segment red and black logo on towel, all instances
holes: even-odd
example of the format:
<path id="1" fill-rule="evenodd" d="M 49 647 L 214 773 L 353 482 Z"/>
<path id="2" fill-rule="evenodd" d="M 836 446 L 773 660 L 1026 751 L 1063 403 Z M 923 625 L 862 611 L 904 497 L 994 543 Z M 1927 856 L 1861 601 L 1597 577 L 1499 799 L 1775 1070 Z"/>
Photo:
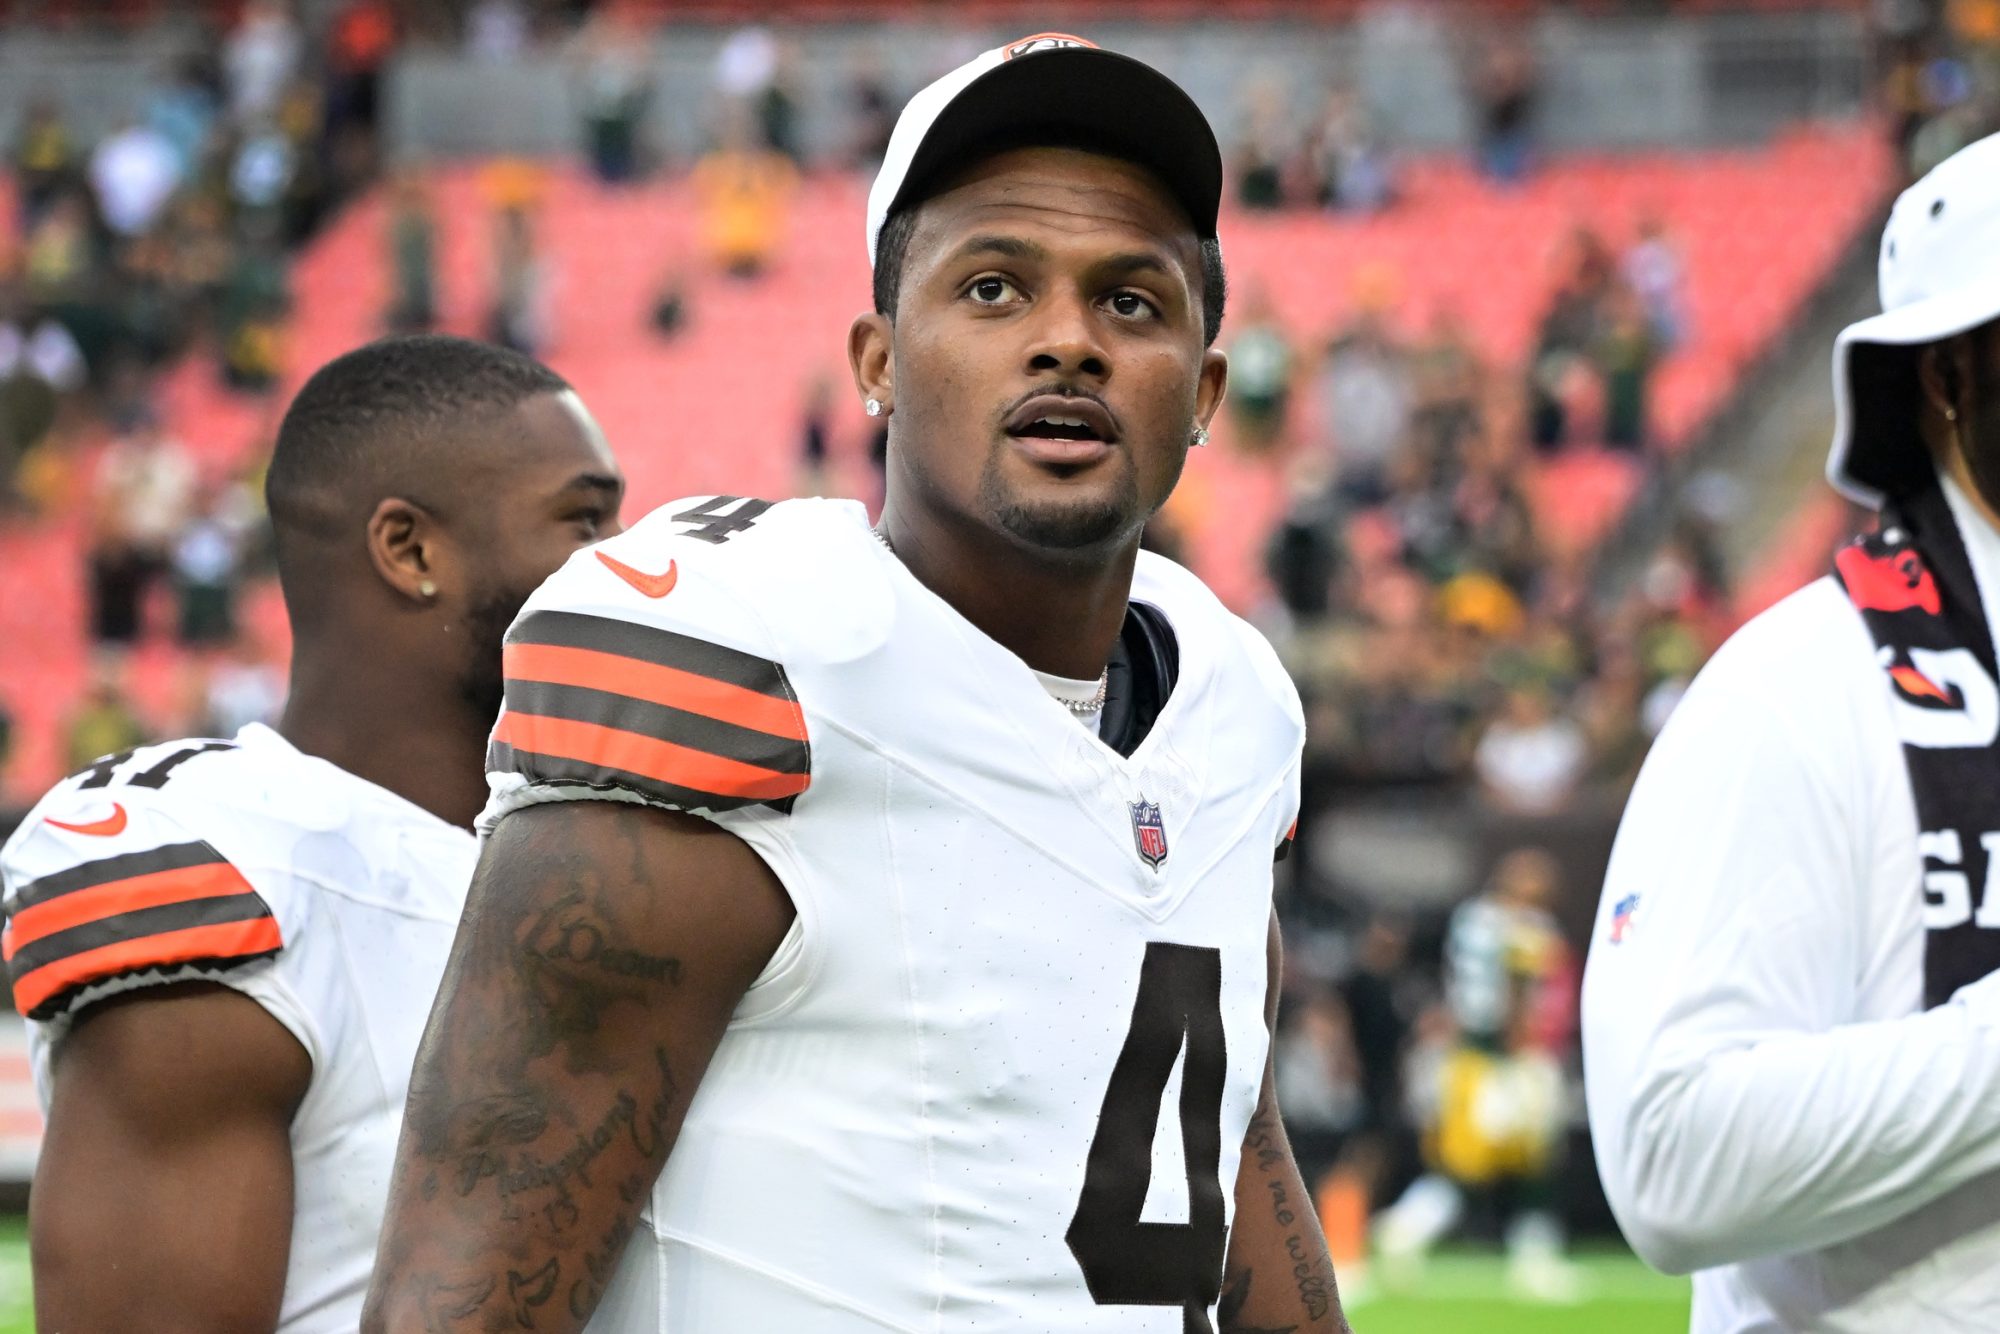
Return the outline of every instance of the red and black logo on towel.
<path id="1" fill-rule="evenodd" d="M 1943 608 L 1937 584 L 1918 551 L 1908 546 L 1883 548 L 1873 543 L 1851 545 L 1841 550 L 1836 559 L 1837 570 L 1852 603 L 1863 611 L 1897 612 L 1916 608 L 1936 617 Z"/>

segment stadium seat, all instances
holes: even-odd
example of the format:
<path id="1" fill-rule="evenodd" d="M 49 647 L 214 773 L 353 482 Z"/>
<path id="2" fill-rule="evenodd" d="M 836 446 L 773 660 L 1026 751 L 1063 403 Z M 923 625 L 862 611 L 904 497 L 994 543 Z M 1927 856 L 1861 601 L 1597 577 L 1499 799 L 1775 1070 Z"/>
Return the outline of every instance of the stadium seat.
<path id="1" fill-rule="evenodd" d="M 1652 420 L 1660 447 L 1677 450 L 1694 438 L 1879 204 L 1891 181 L 1890 156 L 1872 126 L 1791 134 L 1761 150 L 1556 159 L 1520 191 L 1493 191 L 1461 160 L 1417 159 L 1406 164 L 1402 205 L 1378 217 L 1230 214 L 1223 225 L 1234 290 L 1263 289 L 1298 343 L 1303 405 L 1320 348 L 1352 314 L 1361 281 L 1386 281 L 1395 299 L 1393 326 L 1416 336 L 1442 307 L 1458 309 L 1484 355 L 1505 374 L 1522 366 L 1547 301 L 1559 242 L 1581 223 L 1623 246 L 1645 212 L 1662 211 L 1687 261 L 1692 336 L 1655 377 Z M 835 453 L 859 458 L 868 427 L 846 390 L 845 333 L 869 293 L 861 224 L 866 184 L 850 177 L 810 177 L 800 186 L 785 248 L 768 274 L 747 284 L 707 271 L 692 194 L 681 180 L 610 191 L 562 168 L 551 173 L 536 228 L 549 263 L 557 316 L 550 359 L 590 400 L 632 477 L 631 514 L 678 495 L 714 492 L 787 494 L 795 487 L 806 385 L 821 376 L 836 385 Z M 59 730 L 87 675 L 82 516 L 0 530 L 0 637 L 37 649 L 9 655 L 6 704 L 18 715 L 20 745 L 7 796 L 29 798 L 60 773 Z M 297 259 L 291 361 L 299 374 L 377 333 L 388 300 L 386 206 L 379 194 L 354 203 Z M 1262 599 L 1261 544 L 1285 501 L 1285 459 L 1241 457 L 1220 431 L 1216 447 L 1195 456 L 1176 513 L 1186 521 L 1192 559 L 1227 601 L 1244 608 Z M 161 390 L 167 421 L 211 475 L 239 467 L 268 445 L 283 396 L 248 400 L 223 388 L 205 357 L 176 368 Z M 459 166 L 437 176 L 441 308 L 447 329 L 477 335 L 484 324 L 493 232 L 477 166 Z M 1635 480 L 1629 459 L 1583 453 L 1542 468 L 1534 501 L 1555 542 L 1590 544 L 1615 522 Z M 140 707 L 165 718 L 185 685 L 180 655 L 149 641 L 130 665 Z M 692 320 L 672 341 L 654 335 L 644 317 L 667 274 L 685 278 Z M 255 614 L 260 632 L 282 639 L 282 614 L 267 594 Z"/>

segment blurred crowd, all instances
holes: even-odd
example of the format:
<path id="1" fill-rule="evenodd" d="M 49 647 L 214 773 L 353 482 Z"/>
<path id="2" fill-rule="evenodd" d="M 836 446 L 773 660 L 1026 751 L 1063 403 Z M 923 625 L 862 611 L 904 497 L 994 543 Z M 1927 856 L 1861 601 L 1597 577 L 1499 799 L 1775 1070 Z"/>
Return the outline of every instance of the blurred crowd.
<path id="1" fill-rule="evenodd" d="M 646 131 L 656 89 L 648 35 L 620 10 L 549 0 L 478 0 L 469 6 L 346 0 L 310 31 L 282 0 L 251 0 L 228 32 L 167 72 L 142 114 L 87 143 L 52 103 L 36 109 L 8 149 L 18 225 L 0 251 L 0 523 L 17 514 L 84 516 L 92 675 L 63 739 L 71 768 L 164 732 L 226 735 L 281 708 L 284 680 L 246 602 L 270 560 L 257 461 L 216 474 L 163 417 L 155 383 L 169 365 L 204 358 L 232 392 L 265 396 L 287 375 L 288 259 L 343 200 L 383 173 L 375 135 L 382 65 L 402 39 L 450 40 L 493 62 L 560 45 L 573 80 L 578 160 L 607 188 L 683 168 L 699 214 L 699 249 L 652 275 L 651 328 L 671 338 L 695 318 L 696 268 L 754 283 L 786 242 L 788 204 L 805 167 L 796 52 L 780 33 L 747 26 L 716 55 L 706 151 L 670 164 Z M 1497 818 L 1546 819 L 1626 784 L 1684 688 L 1729 624 L 1730 588 L 1712 528 L 1685 525 L 1615 602 L 1602 596 L 1592 544 L 1551 531 L 1537 498 L 1542 474 L 1575 460 L 1609 461 L 1641 482 L 1653 467 L 1650 396 L 1655 371 L 1689 335 L 1683 259 L 1669 219 L 1651 218 L 1620 246 L 1586 227 L 1561 240 L 1527 363 L 1495 365 L 1448 306 L 1415 333 L 1389 273 L 1363 270 L 1342 326 L 1312 333 L 1286 326 L 1253 284 L 1235 294 L 1223 344 L 1232 359 L 1226 444 L 1288 478 L 1290 504 L 1262 547 L 1272 595 L 1262 612 L 1307 705 L 1309 802 L 1401 787 L 1459 795 Z M 1356 911 L 1340 919 L 1333 949 L 1301 950 L 1291 970 L 1276 1069 L 1302 1162 L 1323 1183 L 1357 1182 L 1364 1202 L 1434 1161 L 1418 1149 L 1469 1021 L 1451 994 L 1447 917 Z M 1369 213 L 1402 206 L 1399 165 L 1353 92 L 1336 86 L 1302 119 L 1279 90 L 1252 80 L 1229 171 L 1239 207 Z M 548 181 L 539 166 L 499 161 L 481 179 L 492 242 L 481 331 L 533 355 L 555 346 L 560 304 L 539 224 Z M 405 164 L 386 178 L 384 331 L 440 327 L 441 224 L 429 173 Z M 1527 45 L 1499 39 L 1470 67 L 1480 173 L 1503 190 L 1534 173 L 1540 76 Z M 1901 133 L 1917 158 L 1974 123 L 1977 61 L 1917 46 L 1891 89 L 1915 89 Z M 1526 850 L 1460 888 L 1549 937 L 1552 901 L 1595 892 Z M 838 163 L 864 173 L 880 158 L 907 86 L 866 62 L 852 69 Z M 127 675 L 136 646 L 177 643 L 189 668 L 170 717 L 133 705 Z M 838 394 L 824 381 L 809 392 L 802 444 L 808 475 L 823 475 Z M 1568 1059 L 1566 1023 L 1511 1018 L 1495 1040 Z M 1536 964 L 1549 997 L 1574 994 L 1573 962 L 1548 956 Z M 1969 0 L 1953 12 L 1983 13 L 2000 51 L 2000 0 Z M 77 441 L 108 433 L 85 470 Z M 0 773 L 9 733 L 0 697 Z"/>
<path id="2" fill-rule="evenodd" d="M 1401 791 L 1433 804 L 1458 802 L 1509 856 L 1464 867 L 1450 901 L 1504 901 L 1552 942 L 1564 939 L 1548 914 L 1559 899 L 1587 903 L 1596 889 L 1533 845 L 1581 808 L 1607 819 L 1693 675 L 1730 627 L 1731 592 L 1713 523 L 1692 519 L 1652 556 L 1642 578 L 1613 601 L 1598 584 L 1597 536 L 1552 530 L 1543 497 L 1551 476 L 1573 465 L 1624 474 L 1621 496 L 1635 494 L 1660 467 L 1648 432 L 1650 376 L 1689 331 L 1683 262 L 1668 221 L 1649 217 L 1621 249 L 1587 228 L 1561 240 L 1526 364 L 1489 362 L 1454 309 L 1441 306 L 1415 337 L 1388 273 L 1362 269 L 1346 323 L 1313 345 L 1280 326 L 1255 288 L 1230 319 L 1232 443 L 1271 456 L 1290 478 L 1291 503 L 1263 550 L 1273 597 L 1263 619 L 1300 688 L 1307 714 L 1306 805 L 1323 812 Z M 1561 1257 L 1565 1227 L 1554 1201 L 1563 1173 L 1574 1046 L 1566 1023 L 1486 1036 L 1468 1053 L 1468 1014 L 1453 993 L 1453 941 L 1470 929 L 1441 907 L 1382 911 L 1371 886 L 1344 883 L 1307 856 L 1286 909 L 1293 948 L 1277 1062 L 1287 1117 L 1331 1219 L 1378 1210 L 1376 1249 L 1411 1260 L 1456 1227 L 1503 1239 L 1522 1293 L 1560 1301 L 1578 1282 Z M 1523 1123 L 1506 1148 L 1452 1153 L 1472 1132 L 1451 1129 L 1456 1088 L 1488 1077 L 1519 1089 Z M 1544 960 L 1521 986 L 1557 1008 L 1575 1001 L 1574 960 Z"/>
<path id="3" fill-rule="evenodd" d="M 1288 90 L 1279 79 L 1259 77 L 1248 86 L 1243 112 L 1244 131 L 1234 146 L 1229 167 L 1237 204 L 1246 210 L 1313 209 L 1364 216 L 1393 207 L 1399 198 L 1398 161 L 1358 91 L 1342 82 L 1327 87 L 1314 114 L 1298 117 Z M 1537 158 L 1536 118 L 1540 103 L 1540 76 L 1533 50 L 1520 33 L 1503 28 L 1486 34 L 1475 45 L 1465 73 L 1465 89 L 1474 120 L 1474 163 L 1484 177 L 1502 188 L 1519 184 L 1530 176 Z"/>
<path id="4" fill-rule="evenodd" d="M 1625 472 L 1629 495 L 1657 466 L 1646 435 L 1645 377 L 1686 332 L 1681 267 L 1669 227 L 1651 219 L 1621 252 L 1584 230 L 1562 245 L 1527 365 L 1491 364 L 1448 306 L 1411 338 L 1388 276 L 1364 270 L 1348 322 L 1315 346 L 1301 346 L 1250 288 L 1228 334 L 1233 447 L 1270 454 L 1291 480 L 1291 504 L 1264 548 L 1273 601 L 1262 617 L 1300 688 L 1307 714 L 1306 805 L 1322 813 L 1397 791 L 1464 805 L 1515 854 L 1501 859 L 1488 889 L 1544 920 L 1543 935 L 1562 938 L 1546 915 L 1557 899 L 1588 901 L 1595 884 L 1571 881 L 1532 842 L 1580 807 L 1611 811 L 1682 692 L 1730 625 L 1730 590 L 1713 525 L 1693 520 L 1656 552 L 1637 584 L 1613 602 L 1602 595 L 1593 541 L 1549 530 L 1537 493 L 1547 474 L 1573 463 Z M 1563 1228 L 1551 1198 L 1564 1167 L 1570 1032 L 1560 1024 L 1477 1056 L 1464 1054 L 1467 1020 L 1449 985 L 1452 936 L 1443 908 L 1380 911 L 1370 887 L 1336 880 L 1308 854 L 1286 908 L 1292 953 L 1277 1065 L 1288 1119 L 1332 1220 L 1398 1202 L 1377 1225 L 1379 1247 L 1414 1257 L 1456 1226 L 1503 1238 L 1523 1293 L 1560 1300 L 1577 1282 L 1561 1259 Z M 1473 1170 L 1440 1157 L 1453 1090 L 1486 1058 L 1529 1091 L 1520 1173 Z M 1556 962 L 1532 986 L 1574 1003 L 1575 969 Z M 1450 898 L 1480 902 L 1482 868 L 1472 864 Z"/>
<path id="5" fill-rule="evenodd" d="M 1874 0 L 1869 10 L 1879 55 L 1881 96 L 1909 180 L 1916 179 L 1966 145 L 2000 128 L 2000 0 Z"/>
<path id="6" fill-rule="evenodd" d="M 89 623 L 96 654 L 91 683 L 68 727 L 64 750 L 72 765 L 136 743 L 148 734 L 126 692 L 126 657 L 150 625 L 188 651 L 192 672 L 172 730 L 227 731 L 275 710 L 280 683 L 238 617 L 239 594 L 266 556 L 256 468 L 221 476 L 205 471 L 163 418 L 157 386 L 167 369 L 189 358 L 207 361 L 228 391 L 265 397 L 286 371 L 290 254 L 375 171 L 379 78 L 397 27 L 380 0 L 350 0 L 309 31 L 283 0 L 251 0 L 226 31 L 194 43 L 155 75 L 136 112 L 89 138 L 50 96 L 35 99 L 6 150 L 15 216 L 0 226 L 0 518 L 81 515 L 87 527 Z M 81 447 L 108 433 L 113 443 L 99 452 Z M 0 723 L 0 766 L 10 729 Z"/>
<path id="7" fill-rule="evenodd" d="M 1628 778 L 1651 732 L 1712 643 L 1727 604 L 1724 575 L 1705 532 L 1691 531 L 1660 556 L 1654 575 L 1612 612 L 1600 605 L 1589 544 L 1546 534 L 1536 497 L 1537 472 L 1579 455 L 1643 478 L 1646 471 L 1646 375 L 1683 329 L 1679 262 L 1664 224 L 1650 222 L 1622 256 L 1585 230 L 1563 249 L 1529 365 L 1489 366 L 1449 307 L 1415 341 L 1402 338 L 1387 277 L 1364 271 L 1350 321 L 1317 348 L 1299 349 L 1251 290 L 1229 336 L 1232 412 L 1239 447 L 1285 450 L 1294 499 L 1265 551 L 1282 644 L 1308 702 L 1315 770 L 1333 783 L 1470 783 L 1503 810 L 1558 810 L 1586 780 Z"/>
<path id="8" fill-rule="evenodd" d="M 282 321 L 287 301 L 286 256 L 373 170 L 378 75 L 393 31 L 387 9 L 359 0 L 338 12 L 325 33 L 307 34 L 281 0 L 257 0 L 219 42 L 196 45 L 158 75 L 141 111 L 85 143 L 55 101 L 36 101 L 17 133 L 10 155 L 18 216 L 14 243 L 0 258 L 0 310 L 8 329 L 47 345 L 30 368 L 58 396 L 85 392 L 121 428 L 145 410 L 149 374 L 193 347 L 213 350 L 219 373 L 232 385 L 252 391 L 270 386 L 282 363 Z M 11 412 L 9 443 L 17 456 L 31 431 Z"/>
<path id="9" fill-rule="evenodd" d="M 1564 1301 L 1579 1282 L 1561 1258 L 1567 1223 L 1559 1203 L 1569 1120 L 1577 959 L 1551 914 L 1558 900 L 1588 901 L 1596 889 L 1535 844 L 1580 809 L 1611 812 L 1682 692 L 1730 626 L 1731 592 L 1713 523 L 1692 519 L 1653 555 L 1641 579 L 1613 601 L 1598 584 L 1598 529 L 1581 535 L 1552 526 L 1546 491 L 1567 469 L 1622 475 L 1616 496 L 1636 495 L 1659 470 L 1650 409 L 1655 372 L 1691 335 L 1685 260 L 1669 218 L 1648 215 L 1621 245 L 1585 225 L 1552 240 L 1552 269 L 1525 362 L 1494 363 L 1449 304 L 1413 321 L 1390 270 L 1362 267 L 1343 324 L 1310 339 L 1276 318 L 1267 294 L 1250 285 L 1235 296 L 1224 345 L 1231 359 L 1228 442 L 1284 471 L 1291 501 L 1263 551 L 1273 597 L 1261 617 L 1299 685 L 1307 713 L 1306 804 L 1322 813 L 1396 792 L 1467 808 L 1503 856 L 1464 866 L 1445 906 L 1383 910 L 1371 886 L 1345 883 L 1308 853 L 1285 909 L 1291 949 L 1276 1066 L 1288 1122 L 1332 1235 L 1347 1231 L 1351 1265 L 1369 1248 L 1407 1263 L 1459 1227 L 1502 1241 L 1523 1295 Z M 1303 126 L 1276 85 L 1254 84 L 1231 176 L 1242 208 L 1369 213 L 1402 207 L 1396 159 L 1376 139 L 1353 95 L 1337 87 Z M 1494 42 L 1469 74 L 1480 127 L 1473 166 L 1498 190 L 1514 189 L 1536 169 L 1537 70 L 1525 46 Z M 1530 966 L 1480 944 L 1496 914 L 1543 943 Z M 1503 1024 L 1471 999 L 1482 969 L 1528 1001 Z M 1495 1138 L 1473 1128 L 1466 1100 L 1511 1108 L 1519 1123 Z"/>

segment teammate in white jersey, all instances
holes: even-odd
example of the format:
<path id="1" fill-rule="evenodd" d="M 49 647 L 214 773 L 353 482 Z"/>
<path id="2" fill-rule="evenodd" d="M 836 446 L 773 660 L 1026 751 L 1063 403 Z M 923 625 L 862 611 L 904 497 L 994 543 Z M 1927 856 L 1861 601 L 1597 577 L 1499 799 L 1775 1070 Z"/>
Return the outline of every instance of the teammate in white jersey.
<path id="1" fill-rule="evenodd" d="M 1268 646 L 1184 570 L 1138 547 L 1222 395 L 1219 152 L 1200 111 L 1157 71 L 1073 38 L 1043 35 L 988 54 L 918 95 L 902 118 L 870 201 L 877 312 L 857 321 L 849 344 L 860 398 L 890 421 L 889 482 L 881 531 L 845 501 L 683 500 L 570 564 L 534 597 L 507 640 L 507 707 L 493 735 L 489 839 L 417 1069 L 366 1330 L 805 1331 L 1344 1331 L 1326 1248 L 1276 1113 L 1268 1063 L 1277 956 L 1271 868 L 1296 818 L 1302 723 L 1297 697 Z"/>
<path id="2" fill-rule="evenodd" d="M 1664 730 L 1636 784 L 1612 857 L 1583 989 L 1584 1059 L 1591 1126 L 1607 1196 L 1637 1251 L 1660 1268 L 1693 1272 L 1696 1333 L 1989 1334 L 2000 1327 L 2000 696 L 1993 645 L 2000 618 L 2000 135 L 1964 148 L 1898 199 L 1880 251 L 1883 313 L 1848 327 L 1836 346 L 1838 433 L 1830 473 L 1843 493 L 1884 510 L 1880 532 L 1840 553 L 1835 572 L 1745 625 L 1704 669 Z"/>
<path id="3" fill-rule="evenodd" d="M 4 949 L 17 1008 L 29 1018 L 34 1070 L 49 1122 L 32 1196 L 30 1229 L 38 1328 L 54 1331 L 200 1330 L 338 1334 L 357 1328 L 416 1044 L 454 933 L 477 851 L 471 827 L 485 794 L 480 753 L 500 700 L 500 635 L 530 590 L 580 544 L 615 531 L 621 482 L 598 429 L 563 380 L 525 357 L 457 339 L 427 337 L 380 342 L 333 361 L 302 388 L 281 426 L 267 486 L 294 646 L 291 696 L 277 729 L 253 725 L 231 740 L 179 740 L 105 758 L 47 794 L 0 853 L 8 918 Z"/>

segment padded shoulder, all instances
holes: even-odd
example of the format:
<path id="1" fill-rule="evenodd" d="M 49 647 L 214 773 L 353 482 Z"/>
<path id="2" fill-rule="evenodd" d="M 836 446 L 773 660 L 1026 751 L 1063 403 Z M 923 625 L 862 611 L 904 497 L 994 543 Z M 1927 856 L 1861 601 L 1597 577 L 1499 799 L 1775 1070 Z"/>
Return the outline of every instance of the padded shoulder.
<path id="1" fill-rule="evenodd" d="M 0 851 L 0 875 L 8 921 L 1 942 L 17 1009 L 32 1020 L 54 1020 L 92 996 L 136 985 L 214 976 L 282 949 L 284 933 L 271 903 L 247 874 L 243 853 L 258 841 L 241 808 L 230 803 L 186 800 L 185 785 L 198 778 L 217 784 L 245 763 L 216 762 L 237 749 L 232 743 L 194 740 L 157 746 L 102 761 L 52 789 Z"/>
<path id="2" fill-rule="evenodd" d="M 890 559 L 875 541 L 859 503 L 825 500 L 765 501 L 724 496 L 689 498 L 664 504 L 620 535 L 573 555 L 529 602 L 523 616 L 544 609 L 578 612 L 676 631 L 785 661 L 836 660 L 865 651 L 885 632 L 890 597 L 884 562 Z"/>
<path id="3" fill-rule="evenodd" d="M 1213 647 L 1223 679 L 1251 684 L 1257 697 L 1278 709 L 1293 725 L 1302 744 L 1304 724 L 1303 711 L 1296 686 L 1264 634 L 1229 610 L 1196 574 L 1166 557 L 1142 550 L 1136 567 L 1132 598 L 1160 606 L 1181 636 L 1202 635 Z"/>
<path id="4" fill-rule="evenodd" d="M 1688 697 L 1735 696 L 1779 721 L 1788 732 L 1802 737 L 1826 734 L 1826 719 L 1848 715 L 1857 700 L 1875 699 L 1885 704 L 1893 698 L 1889 676 L 1876 665 L 1876 650 L 1861 616 L 1838 583 L 1830 574 L 1802 587 L 1746 622 L 1713 654 L 1695 678 Z"/>
<path id="5" fill-rule="evenodd" d="M 859 626 L 888 619 L 886 585 L 859 505 L 825 501 L 763 502 L 727 496 L 673 501 L 616 538 L 576 554 L 532 597 L 509 632 L 505 651 L 506 707 L 494 731 L 487 769 L 498 801 L 526 785 L 543 794 L 634 798 L 679 810 L 719 812 L 760 804 L 783 810 L 811 783 L 810 736 L 787 665 L 857 651 Z M 885 609 L 873 619 L 860 612 L 877 596 Z M 505 811 L 489 807 L 486 826 Z"/>

